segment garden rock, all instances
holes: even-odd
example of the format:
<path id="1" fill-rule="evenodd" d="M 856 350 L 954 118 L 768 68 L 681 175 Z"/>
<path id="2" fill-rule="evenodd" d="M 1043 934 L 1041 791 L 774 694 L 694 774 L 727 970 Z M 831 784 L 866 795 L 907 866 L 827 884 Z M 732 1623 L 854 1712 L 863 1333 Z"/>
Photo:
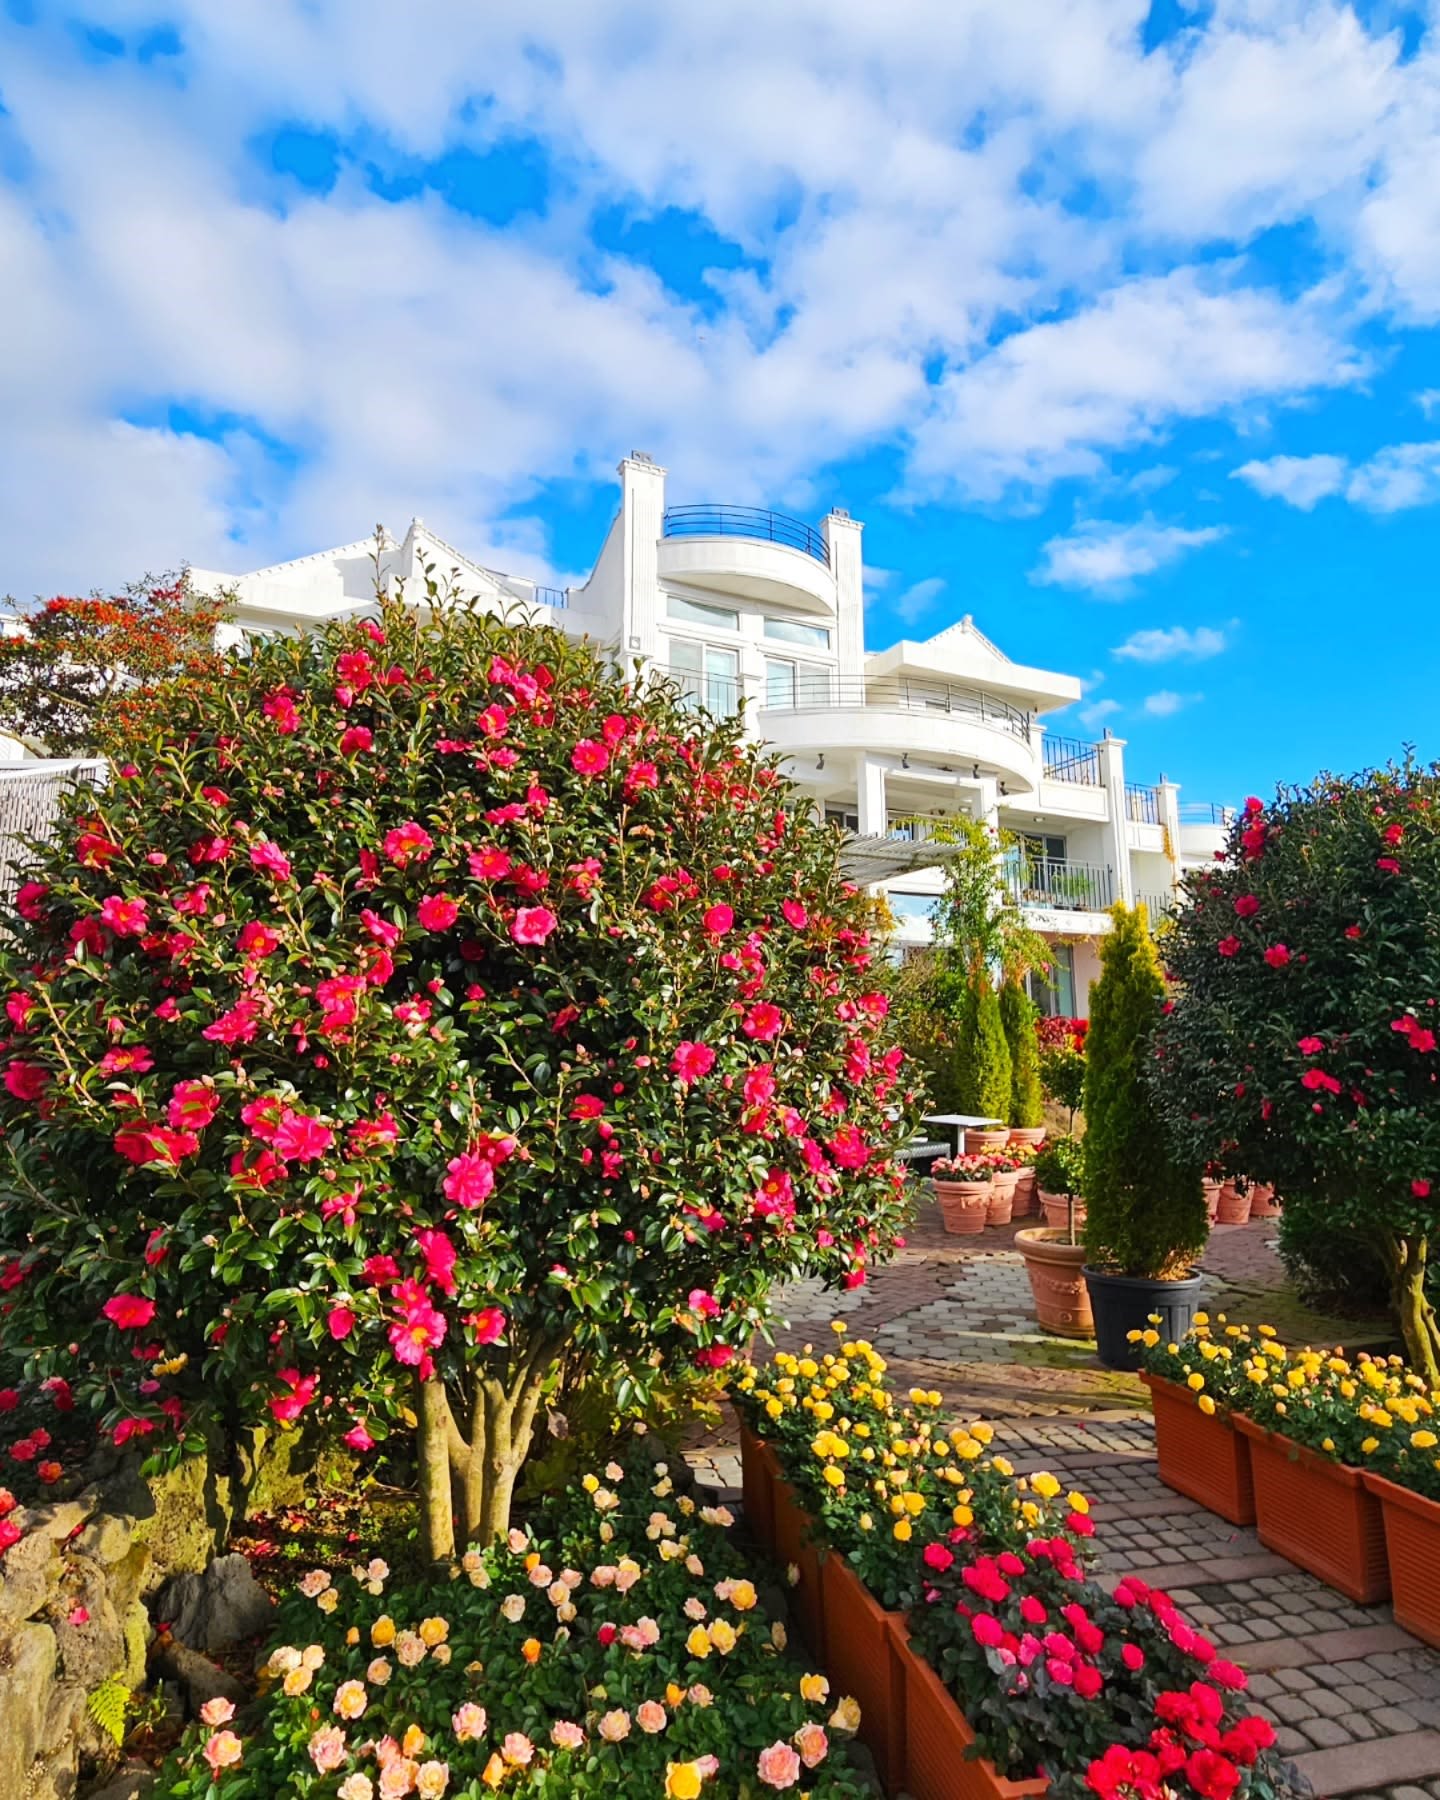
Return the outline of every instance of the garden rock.
<path id="1" fill-rule="evenodd" d="M 104 1786 L 93 1790 L 85 1800 L 140 1800 L 152 1790 L 155 1782 L 154 1772 L 142 1762 L 129 1762 L 107 1781 Z"/>
<path id="2" fill-rule="evenodd" d="M 8 1666 L 0 1669 L 0 1719 L 5 1723 L 0 1735 L 0 1794 L 19 1797 L 31 1792 L 30 1773 L 44 1745 L 46 1717 L 56 1672 L 56 1639 L 47 1625 L 33 1624 L 23 1626 L 9 1642 Z"/>
<path id="3" fill-rule="evenodd" d="M 188 1715 L 197 1717 L 201 1707 L 212 1698 L 222 1698 L 241 1706 L 250 1698 L 244 1685 L 200 1653 L 173 1639 L 167 1643 L 157 1658 L 157 1666 L 163 1675 L 177 1684 L 182 1691 Z"/>
<path id="4" fill-rule="evenodd" d="M 273 1603 L 255 1581 L 245 1556 L 235 1553 L 216 1558 L 202 1574 L 179 1575 L 160 1592 L 151 1610 L 155 1620 L 168 1623 L 173 1637 L 189 1647 L 213 1654 L 264 1629 L 269 1623 Z"/>

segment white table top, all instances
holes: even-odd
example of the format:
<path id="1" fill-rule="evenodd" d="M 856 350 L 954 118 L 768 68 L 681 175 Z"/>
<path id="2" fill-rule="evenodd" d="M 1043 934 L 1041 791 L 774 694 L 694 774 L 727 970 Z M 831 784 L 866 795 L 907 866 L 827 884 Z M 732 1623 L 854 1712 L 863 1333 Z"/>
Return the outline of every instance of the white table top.
<path id="1" fill-rule="evenodd" d="M 999 1118 L 948 1113 L 924 1116 L 922 1122 L 926 1124 L 937 1124 L 963 1128 L 980 1128 L 999 1125 L 1003 1122 Z"/>

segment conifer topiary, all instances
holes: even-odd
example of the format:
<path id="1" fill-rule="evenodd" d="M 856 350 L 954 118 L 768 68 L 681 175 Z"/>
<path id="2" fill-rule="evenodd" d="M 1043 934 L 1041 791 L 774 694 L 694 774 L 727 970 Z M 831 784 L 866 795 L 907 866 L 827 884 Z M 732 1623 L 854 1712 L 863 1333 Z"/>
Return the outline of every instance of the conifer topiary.
<path id="1" fill-rule="evenodd" d="M 1002 1020 L 1011 1061 L 1011 1096 L 1007 1120 L 1013 1127 L 1036 1128 L 1044 1124 L 1044 1097 L 1040 1078 L 1038 1041 L 1035 1030 L 1035 1008 L 1020 981 L 1012 977 L 1003 986 L 999 998 Z"/>
<path id="2" fill-rule="evenodd" d="M 1011 1059 L 1002 1018 L 999 996 L 989 978 L 981 974 L 974 986 L 966 1016 L 959 1084 L 962 1112 L 1007 1121 L 1011 1104 Z"/>
<path id="3" fill-rule="evenodd" d="M 1117 905 L 1112 912 L 1114 927 L 1101 948 L 1102 977 L 1092 991 L 1084 1095 L 1087 1220 L 1084 1240 L 1090 1264 L 1111 1273 L 1154 1280 L 1180 1272 L 1201 1252 L 1208 1232 L 1198 1165 L 1179 1160 L 1144 1079 L 1166 991 L 1156 951 L 1141 911 Z"/>

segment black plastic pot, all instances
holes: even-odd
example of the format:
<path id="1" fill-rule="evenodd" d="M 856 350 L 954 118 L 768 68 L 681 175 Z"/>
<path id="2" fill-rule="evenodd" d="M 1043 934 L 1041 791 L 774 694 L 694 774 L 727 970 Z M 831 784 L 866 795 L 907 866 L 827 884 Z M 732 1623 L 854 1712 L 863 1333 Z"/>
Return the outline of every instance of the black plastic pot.
<path id="1" fill-rule="evenodd" d="M 1159 1315 L 1158 1330 L 1163 1341 L 1178 1341 L 1189 1329 L 1200 1303 L 1202 1277 L 1193 1274 L 1180 1280 L 1154 1280 L 1109 1274 L 1086 1265 L 1083 1271 L 1091 1301 L 1099 1359 L 1109 1369 L 1134 1372 L 1139 1369 L 1144 1346 L 1128 1341 L 1129 1332 L 1146 1330 L 1152 1315 Z"/>

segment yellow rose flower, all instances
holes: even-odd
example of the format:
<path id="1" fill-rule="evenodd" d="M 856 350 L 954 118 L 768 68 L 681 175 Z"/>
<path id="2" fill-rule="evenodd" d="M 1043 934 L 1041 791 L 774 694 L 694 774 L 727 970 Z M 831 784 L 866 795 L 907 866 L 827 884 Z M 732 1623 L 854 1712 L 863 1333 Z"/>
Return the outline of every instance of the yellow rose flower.
<path id="1" fill-rule="evenodd" d="M 686 1640 L 686 1650 L 693 1658 L 704 1659 L 709 1656 L 711 1648 L 710 1635 L 703 1626 L 696 1625 Z"/>
<path id="2" fill-rule="evenodd" d="M 825 1676 L 817 1674 L 807 1674 L 800 1677 L 799 1690 L 801 1698 L 811 1704 L 823 1704 L 827 1701 L 831 1686 Z"/>
<path id="3" fill-rule="evenodd" d="M 1213 1416 L 1216 1410 L 1216 1404 L 1212 1396 L 1205 1394 L 1200 1394 L 1197 1400 L 1197 1406 L 1204 1416 Z"/>
<path id="4" fill-rule="evenodd" d="M 665 1794 L 668 1800 L 699 1800 L 702 1790 L 702 1778 L 694 1762 L 667 1764 Z"/>
<path id="5" fill-rule="evenodd" d="M 902 1517 L 896 1521 L 892 1529 L 893 1538 L 901 1542 L 909 1542 L 912 1536 L 912 1526 L 908 1517 Z"/>
<path id="6" fill-rule="evenodd" d="M 1030 1486 L 1034 1493 L 1046 1500 L 1053 1499 L 1060 1491 L 1060 1482 L 1049 1472 L 1041 1471 L 1030 1477 Z"/>
<path id="7" fill-rule="evenodd" d="M 396 1627 L 393 1619 L 386 1615 L 381 1615 L 372 1625 L 370 1633 L 371 1642 L 374 1647 L 383 1648 L 393 1643 L 396 1636 Z"/>
<path id="8" fill-rule="evenodd" d="M 962 1528 L 970 1527 L 974 1521 L 974 1512 L 968 1505 L 957 1505 L 952 1512 L 952 1519 L 955 1525 Z"/>

